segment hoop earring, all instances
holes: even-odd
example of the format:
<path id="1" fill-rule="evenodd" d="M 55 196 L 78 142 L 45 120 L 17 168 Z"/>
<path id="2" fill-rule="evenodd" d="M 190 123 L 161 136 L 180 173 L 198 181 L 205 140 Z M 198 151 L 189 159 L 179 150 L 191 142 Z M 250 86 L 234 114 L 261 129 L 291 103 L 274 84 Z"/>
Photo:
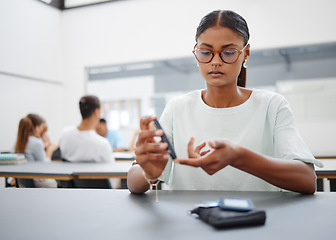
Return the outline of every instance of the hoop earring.
<path id="1" fill-rule="evenodd" d="M 243 64 L 243 68 L 244 66 L 245 70 L 248 66 L 248 60 L 246 59 Z"/>

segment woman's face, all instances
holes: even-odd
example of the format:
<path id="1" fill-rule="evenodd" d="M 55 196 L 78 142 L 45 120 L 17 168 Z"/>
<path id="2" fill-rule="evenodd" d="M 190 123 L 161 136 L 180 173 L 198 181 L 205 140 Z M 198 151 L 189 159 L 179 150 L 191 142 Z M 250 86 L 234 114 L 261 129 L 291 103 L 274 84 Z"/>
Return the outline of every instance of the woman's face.
<path id="1" fill-rule="evenodd" d="M 243 39 L 240 35 L 228 28 L 219 26 L 216 26 L 209 28 L 202 33 L 197 40 L 197 48 L 212 51 L 215 55 L 212 60 L 208 63 L 203 63 L 199 62 L 199 69 L 202 76 L 206 81 L 208 87 L 211 86 L 216 86 L 221 87 L 229 85 L 237 85 L 237 79 L 241 70 L 241 66 L 245 60 L 249 55 L 249 45 L 245 48 L 244 52 L 240 54 L 236 62 L 229 64 L 222 61 L 219 55 L 220 52 L 226 49 L 231 49 L 233 48 L 241 50 L 243 49 L 245 45 Z"/>
<path id="2" fill-rule="evenodd" d="M 42 122 L 41 127 L 42 127 L 42 131 L 41 134 L 45 133 L 45 131 L 46 133 L 48 128 L 46 122 L 44 122 L 46 121 Z"/>
<path id="3" fill-rule="evenodd" d="M 35 133 L 34 131 L 35 136 L 40 137 L 38 138 L 42 137 L 42 135 L 44 128 L 43 124 L 39 125 L 38 124 L 35 128 Z"/>

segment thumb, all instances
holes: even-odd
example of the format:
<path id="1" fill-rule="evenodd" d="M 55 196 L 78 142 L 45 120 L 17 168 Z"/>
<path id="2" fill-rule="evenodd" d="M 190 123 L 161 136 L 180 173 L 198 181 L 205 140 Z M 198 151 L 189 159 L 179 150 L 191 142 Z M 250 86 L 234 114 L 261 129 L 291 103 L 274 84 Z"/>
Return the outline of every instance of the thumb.
<path id="1" fill-rule="evenodd" d="M 226 144 L 225 143 L 223 140 L 219 140 L 220 139 L 216 140 L 212 140 L 208 142 L 210 146 L 211 147 L 215 149 L 221 148 L 225 147 Z"/>

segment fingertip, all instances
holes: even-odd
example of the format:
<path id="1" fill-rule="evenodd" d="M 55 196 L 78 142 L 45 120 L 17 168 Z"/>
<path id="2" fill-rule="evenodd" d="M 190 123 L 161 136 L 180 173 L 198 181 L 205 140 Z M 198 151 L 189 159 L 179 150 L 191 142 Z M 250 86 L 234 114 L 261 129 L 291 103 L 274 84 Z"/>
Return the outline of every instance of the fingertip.
<path id="1" fill-rule="evenodd" d="M 162 142 L 164 143 L 161 143 L 160 148 L 163 149 L 167 149 L 168 145 L 166 142 Z"/>
<path id="2" fill-rule="evenodd" d="M 156 118 L 157 120 L 157 116 L 155 115 L 150 115 L 148 118 L 149 121 L 151 122 L 155 120 Z"/>
<path id="3" fill-rule="evenodd" d="M 180 164 L 182 160 L 177 158 L 175 160 L 174 158 L 174 163 L 176 163 Z"/>
<path id="4" fill-rule="evenodd" d="M 214 141 L 213 140 L 209 140 L 211 141 L 208 141 L 209 146 L 213 148 L 215 148 L 215 146 L 216 146 Z"/>
<path id="5" fill-rule="evenodd" d="M 163 134 L 163 130 L 159 129 L 155 130 L 155 135 L 158 136 L 162 136 Z"/>

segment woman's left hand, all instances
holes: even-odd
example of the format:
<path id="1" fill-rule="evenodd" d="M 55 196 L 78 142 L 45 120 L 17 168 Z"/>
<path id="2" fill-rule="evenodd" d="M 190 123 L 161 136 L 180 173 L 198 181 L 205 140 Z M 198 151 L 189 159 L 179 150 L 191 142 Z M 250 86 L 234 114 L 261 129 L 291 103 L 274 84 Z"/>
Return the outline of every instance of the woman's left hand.
<path id="1" fill-rule="evenodd" d="M 238 150 L 239 146 L 234 144 L 229 141 L 225 139 L 216 140 L 208 142 L 209 146 L 211 147 L 213 151 L 209 150 L 202 152 L 201 153 L 201 149 L 206 145 L 203 143 L 194 149 L 193 148 L 194 139 L 192 137 L 188 145 L 188 149 L 189 159 L 178 159 L 180 158 L 175 159 L 175 162 L 181 164 L 196 167 L 200 167 L 206 172 L 210 175 L 212 175 L 223 168 L 229 165 L 233 164 L 238 155 Z"/>

